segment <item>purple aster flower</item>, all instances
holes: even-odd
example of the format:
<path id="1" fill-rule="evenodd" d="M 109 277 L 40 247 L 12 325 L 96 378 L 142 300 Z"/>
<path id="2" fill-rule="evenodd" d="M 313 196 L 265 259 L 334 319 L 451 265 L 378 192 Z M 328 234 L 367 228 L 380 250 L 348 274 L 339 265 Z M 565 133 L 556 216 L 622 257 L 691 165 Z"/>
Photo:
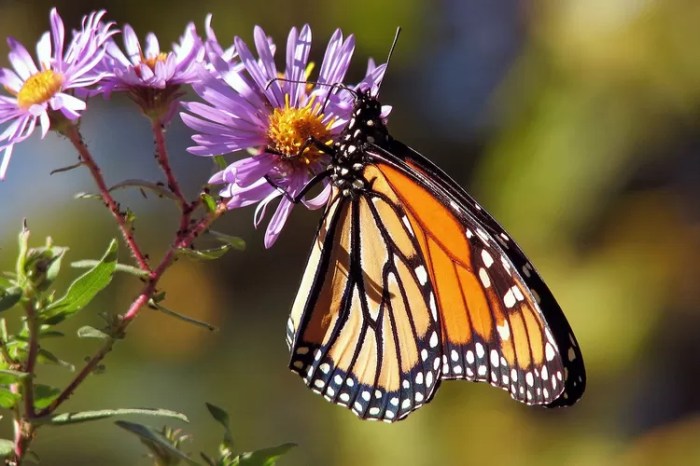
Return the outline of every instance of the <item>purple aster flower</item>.
<path id="1" fill-rule="evenodd" d="M 103 93 L 107 96 L 116 91 L 127 91 L 131 97 L 143 110 L 148 115 L 164 116 L 165 121 L 169 120 L 175 108 L 174 102 L 182 96 L 179 86 L 197 81 L 204 56 L 203 44 L 193 23 L 189 23 L 179 43 L 174 43 L 170 52 L 161 51 L 157 37 L 152 33 L 147 33 L 144 49 L 133 28 L 128 24 L 123 27 L 124 54 L 114 40 L 110 40 L 106 47 L 107 53 L 101 67 L 112 75 L 102 81 L 97 93 Z"/>
<path id="2" fill-rule="evenodd" d="M 0 125 L 5 126 L 0 135 L 0 150 L 3 154 L 0 170 L 0 179 L 4 179 L 14 145 L 25 140 L 33 133 L 38 121 L 41 127 L 41 138 L 45 136 L 49 129 L 54 128 L 60 119 L 76 120 L 86 108 L 86 103 L 73 95 L 74 91 L 93 85 L 105 76 L 95 69 L 105 54 L 104 45 L 116 31 L 112 29 L 113 23 L 101 23 L 104 11 L 95 12 L 83 17 L 81 30 L 74 33 L 68 47 L 64 49 L 65 31 L 62 20 L 55 8 L 50 11 L 50 31 L 43 34 L 36 47 L 38 67 L 24 46 L 12 38 L 8 38 L 10 64 L 13 69 L 0 68 L 0 83 L 10 95 L 0 95 Z"/>
<path id="3" fill-rule="evenodd" d="M 183 104 L 189 113 L 181 113 L 184 122 L 198 133 L 192 137 L 195 144 L 187 150 L 196 155 L 210 156 L 248 149 L 253 155 L 235 162 L 213 176 L 209 183 L 225 185 L 219 194 L 228 199 L 226 206 L 230 209 L 258 203 L 254 225 L 260 224 L 270 203 L 280 199 L 266 231 L 264 243 L 269 249 L 279 235 L 293 206 L 290 198 L 297 197 L 314 176 L 324 171 L 330 158 L 315 146 L 307 144 L 308 139 L 331 145 L 348 123 L 354 102 L 354 94 L 338 88 L 345 77 L 354 49 L 353 35 L 344 38 L 340 30 L 336 30 L 330 40 L 316 81 L 308 82 L 313 65 L 308 61 L 312 36 L 307 24 L 299 30 L 293 28 L 288 36 L 285 71 L 279 74 L 274 61 L 274 47 L 260 26 L 255 28 L 254 37 L 258 58 L 254 57 L 244 41 L 236 37 L 233 42 L 240 61 L 227 62 L 213 54 L 209 56 L 214 72 L 204 72 L 193 88 L 206 103 L 191 102 Z M 376 67 L 371 63 L 367 75 L 355 88 L 372 88 L 381 80 L 385 66 Z M 324 205 L 330 193 L 330 183 L 324 179 L 322 191 L 312 199 L 301 199 L 306 208 L 317 209 Z"/>

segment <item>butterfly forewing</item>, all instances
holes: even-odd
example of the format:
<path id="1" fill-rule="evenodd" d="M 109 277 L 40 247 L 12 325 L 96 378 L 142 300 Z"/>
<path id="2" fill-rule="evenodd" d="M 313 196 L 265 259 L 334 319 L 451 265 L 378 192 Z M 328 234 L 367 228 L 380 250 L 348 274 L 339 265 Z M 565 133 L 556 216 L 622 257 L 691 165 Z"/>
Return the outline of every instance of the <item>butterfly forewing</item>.
<path id="1" fill-rule="evenodd" d="M 564 314 L 548 287 L 517 244 L 493 218 L 463 188 L 425 157 L 396 140 L 392 140 L 384 147 L 377 147 L 380 158 L 387 156 L 419 184 L 427 189 L 467 227 L 471 227 L 470 240 L 473 250 L 485 249 L 486 253 L 482 252 L 486 261 L 503 267 L 487 268 L 488 275 L 479 274 L 480 284 L 493 283 L 496 289 L 513 280 L 518 282 L 518 289 L 511 288 L 512 296 L 516 297 L 516 307 L 523 307 L 518 290 L 527 298 L 527 309 L 522 310 L 526 325 L 533 322 L 529 317 L 533 311 L 546 323 L 544 327 L 544 356 L 553 358 L 540 369 L 540 376 L 556 377 L 551 380 L 552 389 L 561 393 L 556 399 L 545 404 L 550 407 L 567 406 L 579 400 L 585 391 L 586 379 L 583 359 L 579 345 Z M 539 404 L 538 388 L 551 392 L 545 383 L 539 388 L 536 375 L 533 371 L 533 400 Z M 518 395 L 526 402 L 532 402 L 527 399 L 527 382 L 529 378 L 525 372 L 526 385 Z M 511 301 L 511 295 L 506 288 L 501 296 Z M 557 370 L 558 360 L 563 368 L 562 372 L 551 372 Z M 552 344 L 556 357 L 552 357 L 552 350 L 546 343 Z M 560 390 L 555 386 L 563 383 L 564 389 Z M 516 317 L 515 324 L 519 326 L 520 322 Z M 507 329 L 500 328 L 503 333 Z M 503 276 L 504 270 L 508 276 Z M 546 366 L 546 372 L 541 372 Z M 535 328 L 531 325 L 527 329 Z"/>

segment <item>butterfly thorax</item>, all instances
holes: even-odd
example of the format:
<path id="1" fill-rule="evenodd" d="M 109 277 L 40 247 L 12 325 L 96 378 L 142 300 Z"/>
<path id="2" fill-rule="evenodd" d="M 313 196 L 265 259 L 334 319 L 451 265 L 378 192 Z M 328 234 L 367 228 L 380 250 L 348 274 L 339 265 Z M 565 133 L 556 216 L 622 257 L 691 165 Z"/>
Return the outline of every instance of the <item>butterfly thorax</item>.
<path id="1" fill-rule="evenodd" d="M 362 173 L 367 162 L 367 149 L 372 146 L 385 144 L 390 137 L 381 116 L 381 103 L 367 92 L 360 92 L 357 97 L 352 115 L 349 123 L 335 144 L 335 152 L 331 164 L 331 178 L 334 184 L 344 196 L 351 196 L 355 191 L 365 189 L 366 181 L 362 178 Z"/>

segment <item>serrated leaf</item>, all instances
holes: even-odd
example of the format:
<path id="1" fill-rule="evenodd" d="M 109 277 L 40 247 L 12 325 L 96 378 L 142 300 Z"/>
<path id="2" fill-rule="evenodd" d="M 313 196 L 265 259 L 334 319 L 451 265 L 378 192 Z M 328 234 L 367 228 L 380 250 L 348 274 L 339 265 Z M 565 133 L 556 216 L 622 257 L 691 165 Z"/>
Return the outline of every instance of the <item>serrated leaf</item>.
<path id="1" fill-rule="evenodd" d="M 77 330 L 77 336 L 80 338 L 89 338 L 104 339 L 108 339 L 109 335 L 100 330 L 90 326 L 84 326 Z"/>
<path id="2" fill-rule="evenodd" d="M 173 446 L 168 439 L 159 432 L 147 426 L 140 424 L 124 421 L 116 421 L 115 424 L 133 434 L 137 436 L 141 441 L 152 453 L 160 462 L 157 464 L 177 464 L 174 460 L 178 459 L 184 461 L 190 465 L 196 466 L 199 464 L 188 456 Z"/>
<path id="3" fill-rule="evenodd" d="M 45 311 L 41 315 L 46 323 L 55 324 L 73 315 L 84 307 L 95 297 L 97 293 L 103 289 L 110 283 L 116 267 L 117 255 L 117 242 L 112 240 L 106 252 L 98 264 L 76 279 L 69 287 L 65 295 L 47 307 Z"/>
<path id="4" fill-rule="evenodd" d="M 221 247 L 199 250 L 187 248 L 178 248 L 175 253 L 180 257 L 186 257 L 198 260 L 214 260 L 220 258 L 233 248 L 233 246 L 229 244 L 224 244 L 220 246 Z"/>
<path id="5" fill-rule="evenodd" d="M 164 197 L 177 200 L 177 197 L 164 185 L 143 180 L 135 179 L 128 179 L 112 186 L 109 190 L 110 192 L 119 189 L 131 187 L 136 187 L 154 192 L 154 193 L 160 197 Z"/>
<path id="6" fill-rule="evenodd" d="M 210 331 L 214 331 L 218 330 L 216 327 L 206 322 L 199 320 L 193 318 L 179 313 L 159 304 L 152 300 L 149 303 L 150 307 L 160 311 L 167 315 L 183 321 L 190 324 L 205 328 Z"/>
<path id="7" fill-rule="evenodd" d="M 12 409 L 21 398 L 19 394 L 11 392 L 8 388 L 0 387 L 0 408 L 5 409 Z"/>
<path id="8" fill-rule="evenodd" d="M 11 308 L 19 302 L 22 297 L 23 291 L 20 287 L 15 286 L 5 289 L 0 289 L 0 312 L 7 310 Z"/>
<path id="9" fill-rule="evenodd" d="M 135 276 L 140 277 L 148 277 L 149 273 L 148 271 L 145 271 L 136 267 L 124 264 L 117 263 L 115 270 L 117 272 L 121 272 L 128 273 Z M 100 262 L 96 260 L 82 260 L 70 263 L 71 267 L 78 268 L 91 268 L 96 266 Z"/>
<path id="10" fill-rule="evenodd" d="M 40 409 L 46 408 L 57 398 L 61 391 L 61 390 L 55 387 L 41 384 L 36 384 L 34 387 L 34 402 L 35 408 Z"/>
<path id="11" fill-rule="evenodd" d="M 212 416 L 219 424 L 223 426 L 224 430 L 224 437 L 223 442 L 229 449 L 233 449 L 233 438 L 230 429 L 230 420 L 229 415 L 226 411 L 221 408 L 217 406 L 207 402 L 206 406 Z"/>
<path id="12" fill-rule="evenodd" d="M 241 251 L 245 250 L 246 245 L 245 241 L 241 238 L 236 236 L 229 235 L 212 230 L 209 230 L 209 233 L 217 239 L 225 244 L 229 244 L 235 249 Z"/>
<path id="13" fill-rule="evenodd" d="M 175 411 L 163 409 L 135 408 L 122 408 L 118 409 L 111 409 L 64 413 L 56 415 L 40 422 L 55 425 L 73 424 L 98 420 L 119 416 L 141 415 L 172 418 L 187 422 L 189 421 L 186 415 Z"/>
<path id="14" fill-rule="evenodd" d="M 0 439 L 0 459 L 5 459 L 14 454 L 14 444 L 12 441 L 5 439 Z"/>
<path id="15" fill-rule="evenodd" d="M 234 460 L 233 465 L 240 466 L 274 466 L 279 458 L 297 445 L 292 443 L 286 443 L 275 447 L 267 448 L 241 454 Z"/>

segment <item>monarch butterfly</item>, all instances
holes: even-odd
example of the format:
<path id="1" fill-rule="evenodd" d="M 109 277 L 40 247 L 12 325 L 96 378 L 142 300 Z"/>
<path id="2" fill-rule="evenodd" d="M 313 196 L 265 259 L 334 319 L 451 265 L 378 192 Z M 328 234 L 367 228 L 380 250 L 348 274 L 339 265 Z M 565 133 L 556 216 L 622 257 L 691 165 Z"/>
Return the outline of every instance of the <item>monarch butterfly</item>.
<path id="1" fill-rule="evenodd" d="M 355 104 L 351 120 L 335 144 L 327 149 L 333 158 L 329 168 L 332 188 L 288 322 L 287 341 L 291 352 L 290 367 L 313 390 L 330 401 L 351 409 L 360 418 L 390 422 L 401 419 L 431 400 L 442 380 L 457 379 L 485 382 L 508 391 L 513 399 L 532 405 L 565 406 L 575 403 L 585 390 L 585 370 L 579 346 L 562 311 L 542 279 L 514 241 L 470 195 L 431 161 L 390 136 L 381 117 L 381 104 L 370 91 L 356 91 Z"/>

